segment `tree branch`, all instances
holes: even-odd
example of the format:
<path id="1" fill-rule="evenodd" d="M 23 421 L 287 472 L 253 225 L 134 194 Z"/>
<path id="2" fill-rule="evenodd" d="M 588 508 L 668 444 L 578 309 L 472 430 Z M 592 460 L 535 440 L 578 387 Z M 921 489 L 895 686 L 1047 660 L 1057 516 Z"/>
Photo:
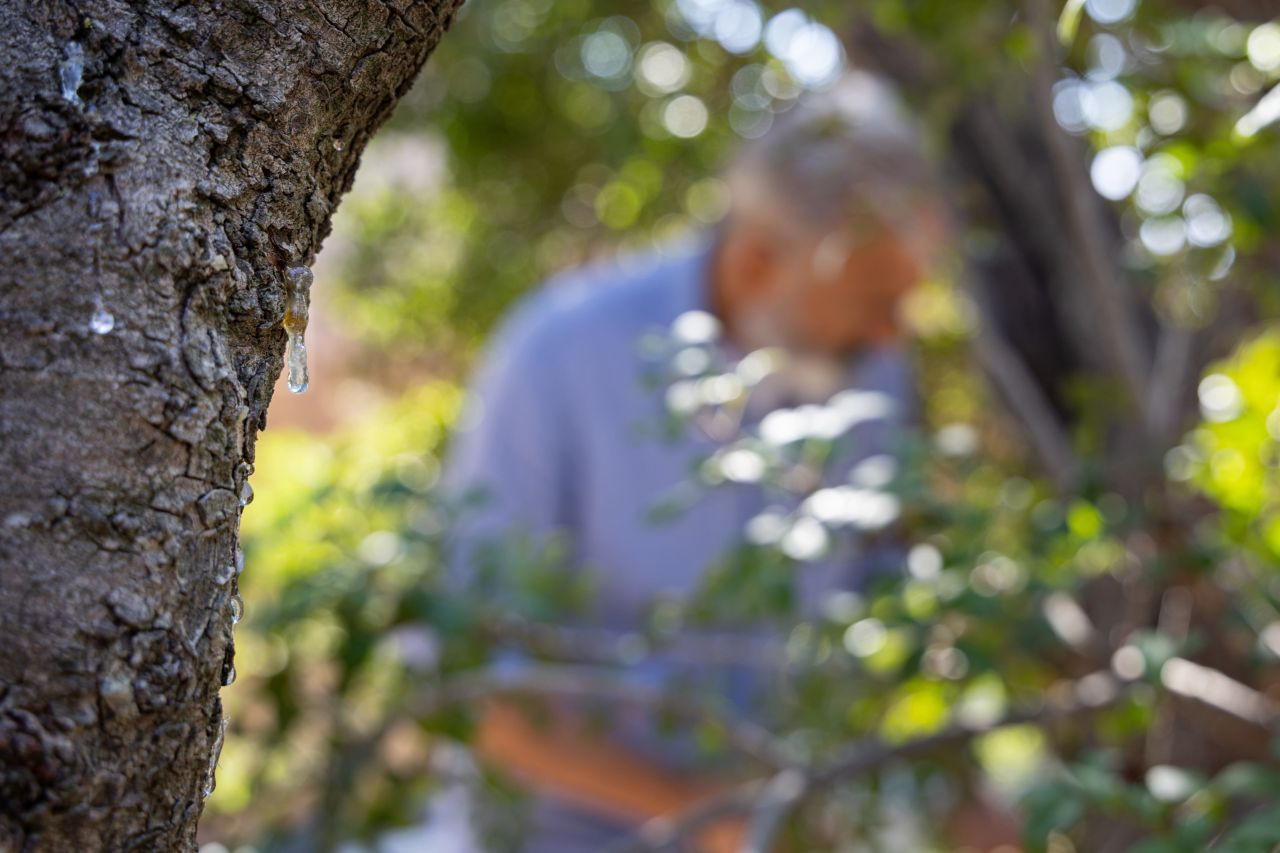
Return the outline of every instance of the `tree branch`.
<path id="1" fill-rule="evenodd" d="M 1057 48 L 1053 27 L 1048 15 L 1045 0 L 1026 0 L 1024 7 L 1028 22 L 1039 42 L 1040 52 L 1032 78 L 1034 114 L 1048 149 L 1051 169 L 1060 189 L 1065 209 L 1066 236 L 1074 247 L 1084 287 L 1094 300 L 1104 350 L 1135 412 L 1145 415 L 1147 366 L 1142 338 L 1123 284 L 1110 260 L 1091 207 L 1095 202 L 1095 196 L 1077 157 L 1070 147 L 1070 140 L 1052 113 L 1053 61 Z"/>
<path id="2" fill-rule="evenodd" d="M 508 669 L 488 668 L 458 675 L 435 687 L 423 689 L 407 703 L 402 716 L 422 717 L 449 706 L 469 705 L 494 695 L 527 695 L 604 700 L 667 711 L 714 726 L 723 731 L 728 741 L 734 748 L 773 769 L 786 768 L 796 763 L 796 756 L 762 726 L 684 693 L 673 693 L 654 686 L 629 680 L 603 667 L 579 665 L 531 663 Z"/>
<path id="3" fill-rule="evenodd" d="M 1061 493 L 1070 493 L 1075 487 L 1079 471 L 1078 464 L 1066 434 L 1045 397 L 1016 352 L 1006 342 L 994 326 L 980 329 L 976 341 L 977 353 L 982 364 L 1024 426 L 1034 450 L 1050 478 Z"/>
<path id="4" fill-rule="evenodd" d="M 731 632 L 697 632 L 656 638 L 634 632 L 541 623 L 500 617 L 486 621 L 486 629 L 497 639 L 519 643 L 523 647 L 557 658 L 625 666 L 633 660 L 619 649 L 636 638 L 650 645 L 650 650 L 660 650 L 666 660 L 697 665 L 744 666 L 773 671 L 789 664 L 774 642 L 753 640 Z"/>
<path id="5" fill-rule="evenodd" d="M 850 777 L 873 770 L 892 760 L 909 759 L 968 744 L 975 738 L 1003 727 L 1028 724 L 1041 725 L 1092 714 L 1113 706 L 1127 695 L 1129 686 L 1105 671 L 1100 671 L 1051 689 L 1044 705 L 1036 709 L 1012 713 L 990 725 L 958 725 L 935 734 L 898 744 L 889 743 L 875 737 L 860 740 L 825 767 L 790 770 L 793 775 L 751 780 L 705 799 L 680 815 L 653 819 L 642 826 L 636 836 L 610 848 L 608 853 L 633 853 L 670 849 L 692 833 L 719 819 L 745 812 L 755 815 L 759 809 L 773 810 L 773 814 L 753 822 L 752 839 L 769 838 L 787 809 L 808 795 Z M 779 790 L 794 793 L 779 804 Z M 765 795 L 772 790 L 775 795 L 770 799 Z"/>
<path id="6" fill-rule="evenodd" d="M 1158 337 L 1156 353 L 1147 395 L 1147 412 L 1151 431 L 1154 437 L 1163 443 L 1175 437 L 1183 412 L 1181 404 L 1186 392 L 1186 384 L 1194 369 L 1195 331 L 1173 324 L 1164 324 Z"/>
<path id="7" fill-rule="evenodd" d="M 1209 707 L 1238 721 L 1269 732 L 1280 726 L 1280 704 L 1265 694 L 1210 667 L 1181 658 L 1172 658 L 1162 667 L 1161 680 L 1164 687 L 1178 697 Z"/>
<path id="8" fill-rule="evenodd" d="M 529 695 L 596 699 L 641 705 L 654 710 L 667 710 L 689 719 L 700 721 L 721 730 L 732 747 L 775 771 L 794 765 L 798 758 L 762 726 L 684 694 L 667 693 L 659 688 L 630 681 L 602 667 L 535 663 L 508 669 L 490 667 L 462 673 L 414 692 L 381 722 L 375 731 L 364 737 L 357 737 L 338 753 L 326 778 L 339 789 L 345 789 L 359 766 L 371 755 L 376 754 L 378 745 L 397 724 L 408 719 L 420 719 L 452 707 L 475 705 L 487 698 L 502 695 Z"/>
<path id="9" fill-rule="evenodd" d="M 759 798 L 753 808 L 754 815 L 749 830 L 748 836 L 742 848 L 742 853 L 768 853 L 772 848 L 774 837 L 793 806 L 802 800 L 809 783 L 802 772 L 795 769 L 787 769 L 778 773 L 766 782 Z"/>

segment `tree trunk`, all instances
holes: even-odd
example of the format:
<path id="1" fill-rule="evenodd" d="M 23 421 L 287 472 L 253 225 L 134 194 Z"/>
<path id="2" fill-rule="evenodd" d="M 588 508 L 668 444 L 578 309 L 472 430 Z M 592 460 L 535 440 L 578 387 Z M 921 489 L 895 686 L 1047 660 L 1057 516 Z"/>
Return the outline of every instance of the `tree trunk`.
<path id="1" fill-rule="evenodd" d="M 238 528 L 242 495 L 284 350 L 288 269 L 309 264 L 357 167 L 358 153 L 410 84 L 461 0 L 232 0 L 194 3 L 21 0 L 5 14 L 0 56 L 0 501 L 0 850 L 190 849 L 220 747 L 223 717 L 218 688 L 234 676 L 232 630 L 238 615 Z"/>

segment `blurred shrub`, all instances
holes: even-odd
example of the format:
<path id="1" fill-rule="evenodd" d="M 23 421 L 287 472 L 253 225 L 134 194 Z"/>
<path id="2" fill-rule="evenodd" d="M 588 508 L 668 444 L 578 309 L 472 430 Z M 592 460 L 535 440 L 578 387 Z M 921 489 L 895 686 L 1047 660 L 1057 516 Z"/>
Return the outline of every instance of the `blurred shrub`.
<path id="1" fill-rule="evenodd" d="M 970 790 L 991 786 L 1023 801 L 1028 850 L 1067 850 L 1107 819 L 1149 850 L 1269 849 L 1277 843 L 1275 759 L 1254 726 L 1218 722 L 1216 734 L 1244 734 L 1248 763 L 1215 744 L 1196 768 L 1156 759 L 1190 724 L 1178 715 L 1165 664 L 1188 655 L 1212 661 L 1261 708 L 1275 700 L 1280 647 L 1280 524 L 1276 511 L 1280 336 L 1260 332 L 1211 369 L 1197 387 L 1203 421 L 1164 457 L 1172 487 L 1124 497 L 1107 487 L 1106 471 L 1089 470 L 1079 494 L 1055 497 L 1035 473 L 968 354 L 977 312 L 951 281 L 934 281 L 919 294 L 909 312 L 920 335 L 925 431 L 904 439 L 904 461 L 868 494 L 835 496 L 892 506 L 879 534 L 906 543 L 901 567 L 862 595 L 832 595 L 816 617 L 797 617 L 787 593 L 813 545 L 849 535 L 822 504 L 763 524 L 713 574 L 695 602 L 657 611 L 646 635 L 595 649 L 610 664 L 671 644 L 685 626 L 746 614 L 771 619 L 785 638 L 768 720 L 777 751 L 799 762 L 822 762 L 868 740 L 900 748 L 961 725 L 975 730 L 949 750 L 886 761 L 805 802 L 787 828 L 801 850 L 878 839 L 885 814 L 896 808 L 934 826 Z M 464 363 L 509 302 L 550 271 L 608 246 L 648 246 L 688 225 L 711 225 L 723 213 L 723 188 L 711 174 L 738 138 L 754 136 L 821 76 L 801 60 L 832 50 L 823 32 L 845 34 L 860 11 L 885 33 L 907 37 L 944 72 L 941 85 L 907 93 L 942 139 L 970 92 L 989 91 L 998 103 L 1021 102 L 1037 45 L 1014 4 L 969 1 L 761 6 L 747 0 L 612 3 L 496 0 L 470 4 L 365 168 L 385 176 L 362 184 L 339 213 L 341 306 L 360 336 L 400 359 L 427 352 Z M 536 638 L 581 597 L 556 569 L 555 556 L 514 545 L 466 597 L 442 589 L 451 520 L 467 507 L 443 505 L 432 489 L 460 390 L 436 382 L 330 440 L 268 432 L 258 444 L 257 503 L 245 515 L 247 621 L 238 629 L 240 680 L 225 694 L 232 722 L 207 825 L 226 837 L 309 850 L 414 819 L 426 792 L 454 773 L 438 757 L 469 734 L 471 689 L 513 633 Z M 1229 317 L 1275 317 L 1273 235 L 1280 211 L 1274 129 L 1259 125 L 1280 74 L 1275 24 L 1237 23 L 1212 10 L 1186 16 L 1167 3 L 1069 2 L 1054 10 L 1065 57 L 1053 89 L 1054 120 L 1089 147 L 1090 181 L 1114 206 L 1122 265 L 1166 329 L 1195 332 Z M 820 436 L 777 445 L 744 435 L 737 446 L 765 478 L 828 456 Z M 1108 684 L 1123 693 L 1105 710 L 1069 722 L 1039 715 L 1063 694 L 1102 697 Z M 517 798 L 501 779 L 482 773 L 473 782 L 478 802 L 514 811 Z M 1186 596 L 1217 608 L 1210 630 L 1175 629 Z M 1074 444 L 1089 462 L 1105 439 L 1102 417 L 1081 425 Z M 735 748 L 724 725 L 694 725 L 707 754 Z M 1115 634 L 1099 635 L 1084 606 L 1124 610 Z M 572 660 L 561 643 L 529 642 L 541 661 Z M 701 489 L 726 480 L 725 456 L 703 465 Z M 1100 410 L 1112 403 L 1110 388 L 1072 389 Z M 978 225 L 960 234 L 963 247 L 979 250 L 991 237 Z"/>

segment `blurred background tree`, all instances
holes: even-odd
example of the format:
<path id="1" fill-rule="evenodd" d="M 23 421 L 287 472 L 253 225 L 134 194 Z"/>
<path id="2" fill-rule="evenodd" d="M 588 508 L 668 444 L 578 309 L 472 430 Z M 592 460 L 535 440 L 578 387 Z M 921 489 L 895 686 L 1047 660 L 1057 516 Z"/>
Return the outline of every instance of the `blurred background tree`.
<path id="1" fill-rule="evenodd" d="M 1280 650 L 1280 536 L 1275 473 L 1280 426 L 1280 345 L 1274 335 L 1277 213 L 1280 28 L 1265 4 L 1116 0 L 763 4 L 750 0 L 473 0 L 366 161 L 317 270 L 314 391 L 274 407 L 253 482 L 260 499 L 245 515 L 247 620 L 238 628 L 240 680 L 225 694 L 232 721 L 204 833 L 215 842 L 297 850 L 368 838 L 419 818 L 427 792 L 463 787 L 485 845 L 500 850 L 518 836 L 520 792 L 465 756 L 469 704 L 488 692 L 583 692 L 607 703 L 619 685 L 558 677 L 584 650 L 553 627 L 574 601 L 556 575 L 554 553 L 506 563 L 467 600 L 442 594 L 437 581 L 453 513 L 432 491 L 470 362 L 500 314 L 547 274 L 604 251 L 657 248 L 687 229 L 712 227 L 726 208 L 717 169 L 741 139 L 759 135 L 806 90 L 828 86 L 847 65 L 888 75 L 919 113 L 945 170 L 956 213 L 957 262 L 911 301 L 927 426 L 904 465 L 870 485 L 891 499 L 884 519 L 842 518 L 817 496 L 748 541 L 689 609 L 656 613 L 652 633 L 592 644 L 594 662 L 621 663 L 665 642 L 682 623 L 743 607 L 770 614 L 789 636 L 779 671 L 778 728 L 750 749 L 724 709 L 645 697 L 711 752 L 746 750 L 764 778 L 802 784 L 748 787 L 719 805 L 750 813 L 762 847 L 785 836 L 801 849 L 929 848 L 942 816 L 971 789 L 992 791 L 1024 816 L 1027 850 L 1263 850 L 1280 842 L 1275 741 Z M 864 597 L 834 596 L 820 620 L 799 620 L 779 592 L 820 537 L 888 523 L 912 544 L 902 574 Z M 824 437 L 799 432 L 742 436 L 732 447 L 759 456 L 769 477 Z M 489 663 L 495 641 L 525 641 L 549 667 L 537 686 L 507 679 Z M 730 474 L 718 457 L 701 472 L 708 489 Z M 901 814 L 930 815 L 904 842 Z"/>

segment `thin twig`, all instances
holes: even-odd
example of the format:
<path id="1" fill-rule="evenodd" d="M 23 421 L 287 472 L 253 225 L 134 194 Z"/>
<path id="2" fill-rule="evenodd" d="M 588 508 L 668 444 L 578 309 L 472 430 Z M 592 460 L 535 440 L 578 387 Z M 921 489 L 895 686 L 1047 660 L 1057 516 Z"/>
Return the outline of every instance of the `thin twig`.
<path id="1" fill-rule="evenodd" d="M 1163 443 L 1175 437 L 1184 414 L 1182 403 L 1186 394 L 1187 384 L 1195 368 L 1194 360 L 1196 332 L 1175 324 L 1166 323 L 1162 327 L 1157 343 L 1156 354 L 1147 395 L 1147 409 L 1151 433 L 1159 441 Z"/>
<path id="2" fill-rule="evenodd" d="M 850 777 L 873 770 L 892 760 L 909 759 L 964 745 L 977 737 L 1003 727 L 1028 724 L 1047 725 L 1053 722 L 1096 713 L 1120 702 L 1128 693 L 1129 685 L 1118 680 L 1108 672 L 1099 671 L 1050 691 L 1049 700 L 1040 708 L 1012 713 L 991 725 L 956 725 L 936 734 L 895 745 L 874 737 L 858 741 L 841 756 L 826 765 L 801 771 L 800 784 L 787 783 L 801 792 L 786 807 L 791 807 L 805 796 Z M 773 779 L 756 778 L 705 799 L 677 816 L 657 818 L 644 824 L 635 836 L 609 848 L 609 853 L 636 853 L 669 849 L 708 824 L 720 819 L 745 812 L 754 814 Z"/>
<path id="3" fill-rule="evenodd" d="M 756 723 L 688 695 L 669 692 L 657 687 L 630 681 L 605 668 L 593 666 L 531 663 L 517 668 L 485 668 L 461 673 L 439 683 L 417 689 L 370 734 L 349 744 L 339 760 L 359 763 L 373 753 L 394 726 L 405 720 L 420 719 L 453 707 L 476 705 L 488 698 L 505 695 L 530 695 L 602 700 L 639 705 L 655 710 L 666 710 L 686 718 L 700 721 L 720 729 L 730 746 L 774 771 L 796 764 L 797 757 L 766 729 Z"/>
<path id="4" fill-rule="evenodd" d="M 604 667 L 557 664 L 529 663 L 510 670 L 488 668 L 460 675 L 434 688 L 425 688 L 407 704 L 404 714 L 417 717 L 447 706 L 467 705 L 495 695 L 534 695 L 548 697 L 598 699 L 667 711 L 714 726 L 722 730 L 729 744 L 742 753 L 773 769 L 785 768 L 795 763 L 796 756 L 780 744 L 768 730 L 754 722 L 684 693 L 677 693 L 627 679 Z"/>
<path id="5" fill-rule="evenodd" d="M 1181 658 L 1171 658 L 1161 669 L 1161 681 L 1165 688 L 1182 699 L 1205 705 L 1238 721 L 1268 732 L 1274 732 L 1280 725 L 1280 703 L 1263 693 L 1213 668 Z"/>
<path id="6" fill-rule="evenodd" d="M 768 853 L 772 848 L 774 838 L 792 807 L 802 800 L 808 784 L 804 774 L 795 769 L 786 769 L 774 775 L 765 785 L 758 802 L 753 808 L 754 816 L 740 853 Z"/>
<path id="7" fill-rule="evenodd" d="M 701 632 L 685 631 L 668 637 L 607 629 L 549 624 L 499 617 L 488 621 L 486 628 L 496 638 L 510 641 L 548 656 L 567 660 L 624 666 L 634 663 L 633 646 L 637 640 L 645 644 L 645 652 L 661 652 L 664 660 L 701 666 L 742 666 L 767 671 L 776 671 L 792 665 L 773 636 L 765 636 L 754 638 L 731 632 Z"/>
<path id="8" fill-rule="evenodd" d="M 963 156 L 980 169 L 982 179 L 990 185 L 991 198 L 1005 223 L 1007 234 L 1017 252 L 1039 259 L 1039 263 L 1058 269 L 1069 269 L 1074 261 L 1070 248 L 1061 238 L 1064 225 L 1057 207 L 1045 200 L 1051 187 L 1041 165 L 1032 160 L 1019 142 L 1017 132 L 999 112 L 991 97 L 976 97 L 959 120 L 956 128 L 970 140 L 963 148 Z"/>
<path id="9" fill-rule="evenodd" d="M 976 348 L 980 361 L 1026 429 L 1032 446 L 1050 478 L 1061 493 L 1071 493 L 1076 485 L 1079 471 L 1079 467 L 1067 436 L 1044 395 L 1017 353 L 1004 340 L 994 326 L 989 325 L 978 332 Z"/>
<path id="10" fill-rule="evenodd" d="M 1043 708 L 1013 713 L 990 725 L 952 727 L 936 734 L 894 745 L 873 737 L 859 741 L 826 766 L 793 773 L 802 773 L 799 783 L 788 781 L 788 787 L 801 792 L 785 804 L 788 810 L 807 795 L 845 779 L 875 769 L 892 760 L 910 759 L 964 745 L 977 737 L 999 728 L 1030 724 L 1044 726 L 1054 722 L 1093 714 L 1119 704 L 1129 693 L 1136 682 L 1122 682 L 1106 671 L 1098 671 L 1052 690 Z M 1249 725 L 1270 731 L 1280 725 L 1280 703 L 1215 669 L 1180 658 L 1172 658 L 1162 669 L 1162 684 L 1179 698 L 1204 704 Z M 753 779 L 704 800 L 678 816 L 658 818 L 645 824 L 634 838 L 611 849 L 610 853 L 634 853 L 668 849 L 708 824 L 726 817 L 763 808 L 778 809 L 776 802 L 765 802 L 765 794 L 776 777 Z M 781 819 L 776 814 L 767 820 Z"/>
<path id="11" fill-rule="evenodd" d="M 1071 140 L 1058 124 L 1051 107 L 1054 81 L 1054 59 L 1057 49 L 1055 32 L 1048 14 L 1045 0 L 1026 0 L 1024 6 L 1028 23 L 1039 41 L 1040 52 L 1032 78 L 1034 113 L 1048 149 L 1051 168 L 1060 189 L 1065 209 L 1066 236 L 1074 246 L 1085 291 L 1091 295 L 1098 314 L 1098 326 L 1104 350 L 1135 411 L 1144 415 L 1147 402 L 1146 377 L 1148 371 L 1140 329 L 1134 316 L 1129 296 L 1109 254 L 1095 215 L 1096 199 L 1086 173 L 1071 146 Z"/>

